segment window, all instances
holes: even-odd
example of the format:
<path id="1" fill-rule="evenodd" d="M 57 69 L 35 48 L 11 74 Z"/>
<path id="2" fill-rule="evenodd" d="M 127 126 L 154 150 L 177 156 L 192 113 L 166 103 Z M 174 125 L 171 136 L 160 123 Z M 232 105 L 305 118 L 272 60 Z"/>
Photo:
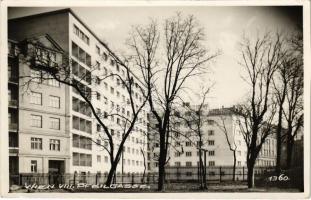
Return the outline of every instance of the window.
<path id="1" fill-rule="evenodd" d="M 85 64 L 90 67 L 91 65 L 91 56 L 88 54 L 81 48 L 76 44 L 73 41 L 72 44 L 72 53 L 75 58 L 76 58 L 81 62 Z"/>
<path id="2" fill-rule="evenodd" d="M 79 28 L 75 25 L 74 24 L 73 32 L 78 36 L 79 36 Z"/>
<path id="3" fill-rule="evenodd" d="M 50 75 L 48 75 L 47 84 L 47 85 L 56 87 L 60 87 L 60 82 L 55 79 L 55 78 Z"/>
<path id="4" fill-rule="evenodd" d="M 186 162 L 186 166 L 191 167 L 192 166 L 192 162 Z"/>
<path id="5" fill-rule="evenodd" d="M 215 166 L 215 161 L 209 161 L 208 165 L 211 166 Z"/>
<path id="6" fill-rule="evenodd" d="M 49 98 L 49 106 L 55 108 L 60 108 L 60 97 L 56 96 L 54 96 L 50 95 Z"/>
<path id="7" fill-rule="evenodd" d="M 113 66 L 115 65 L 115 62 L 112 58 L 110 61 L 110 65 Z"/>
<path id="8" fill-rule="evenodd" d="M 96 62 L 96 68 L 99 69 L 100 69 L 100 64 L 97 60 Z"/>
<path id="9" fill-rule="evenodd" d="M 31 137 L 31 149 L 35 149 L 42 150 L 42 138 L 37 138 Z"/>
<path id="10" fill-rule="evenodd" d="M 214 125 L 214 120 L 207 120 L 209 126 L 210 125 Z"/>
<path id="11" fill-rule="evenodd" d="M 58 118 L 50 117 L 50 129 L 60 130 L 60 118 Z"/>
<path id="12" fill-rule="evenodd" d="M 76 25 L 74 25 L 73 30 L 74 34 L 76 35 L 87 44 L 89 45 L 89 37 L 84 34 Z"/>
<path id="13" fill-rule="evenodd" d="M 238 161 L 237 164 L 239 166 L 241 166 L 241 161 Z"/>
<path id="14" fill-rule="evenodd" d="M 215 172 L 211 171 L 210 173 L 209 171 L 209 176 L 215 176 Z"/>
<path id="15" fill-rule="evenodd" d="M 37 160 L 31 160 L 31 173 L 37 173 Z"/>
<path id="16" fill-rule="evenodd" d="M 98 77 L 96 77 L 95 82 L 97 85 L 100 85 L 101 81 L 102 80 Z"/>
<path id="17" fill-rule="evenodd" d="M 77 98 L 73 97 L 72 100 L 72 109 L 77 112 L 82 113 L 80 114 L 86 115 L 90 117 L 92 116 L 92 112 L 90 107 L 86 102 L 82 101 Z"/>
<path id="18" fill-rule="evenodd" d="M 97 101 L 98 100 L 102 99 L 101 98 L 101 97 L 100 93 L 96 92 Z"/>
<path id="19" fill-rule="evenodd" d="M 76 62 L 77 61 L 72 60 L 72 73 L 76 76 L 80 78 L 80 79 L 85 81 L 89 84 L 91 84 L 92 79 L 91 72 Z"/>
<path id="20" fill-rule="evenodd" d="M 100 54 L 100 49 L 96 44 L 96 52 L 99 56 Z"/>
<path id="21" fill-rule="evenodd" d="M 33 127 L 42 128 L 42 116 L 40 115 L 31 115 L 31 126 Z"/>
<path id="22" fill-rule="evenodd" d="M 41 83 L 42 81 L 42 75 L 40 71 L 34 70 L 31 69 L 31 78 L 32 82 L 34 82 Z"/>
<path id="23" fill-rule="evenodd" d="M 104 104 L 108 104 L 108 100 L 107 97 L 104 97 Z"/>
<path id="24" fill-rule="evenodd" d="M 92 166 L 92 155 L 90 154 L 86 154 L 73 152 L 73 165 L 76 166 Z"/>
<path id="25" fill-rule="evenodd" d="M 99 155 L 97 155 L 97 162 L 101 162 L 101 156 Z"/>
<path id="26" fill-rule="evenodd" d="M 110 87 L 110 90 L 111 94 L 114 94 L 114 88 L 112 87 Z"/>
<path id="27" fill-rule="evenodd" d="M 104 52 L 102 56 L 103 56 L 104 60 L 107 61 L 108 60 L 108 56 L 107 53 Z"/>
<path id="28" fill-rule="evenodd" d="M 187 141 L 186 144 L 186 146 L 191 146 L 191 142 Z"/>
<path id="29" fill-rule="evenodd" d="M 237 153 L 240 157 L 241 155 L 241 151 L 237 151 Z"/>
<path id="30" fill-rule="evenodd" d="M 213 136 L 214 134 L 214 130 L 208 130 L 208 136 Z"/>
<path id="31" fill-rule="evenodd" d="M 189 157 L 192 155 L 192 152 L 186 152 L 186 156 Z"/>
<path id="32" fill-rule="evenodd" d="M 60 151 L 60 140 L 56 139 L 50 139 L 50 150 L 55 151 Z"/>
<path id="33" fill-rule="evenodd" d="M 214 146 L 213 145 L 215 144 L 214 140 L 208 140 L 208 145 Z"/>
<path id="34" fill-rule="evenodd" d="M 92 131 L 92 122 L 76 116 L 73 116 L 72 119 L 73 129 L 79 130 L 85 132 L 90 133 L 91 135 Z"/>
<path id="35" fill-rule="evenodd" d="M 214 156 L 215 155 L 215 151 L 208 151 L 208 155 L 210 156 Z"/>
<path id="36" fill-rule="evenodd" d="M 73 166 L 79 166 L 79 153 L 73 153 Z"/>
<path id="37" fill-rule="evenodd" d="M 31 91 L 30 103 L 38 105 L 42 105 L 42 93 L 32 92 Z"/>
<path id="38" fill-rule="evenodd" d="M 99 132 L 101 131 L 101 125 L 99 124 L 97 124 L 97 130 L 96 128 L 97 132 Z"/>
<path id="39" fill-rule="evenodd" d="M 179 167 L 180 165 L 181 167 L 181 163 L 179 162 L 175 162 L 175 166 Z"/>
<path id="40" fill-rule="evenodd" d="M 186 176 L 192 176 L 192 172 L 186 172 Z"/>

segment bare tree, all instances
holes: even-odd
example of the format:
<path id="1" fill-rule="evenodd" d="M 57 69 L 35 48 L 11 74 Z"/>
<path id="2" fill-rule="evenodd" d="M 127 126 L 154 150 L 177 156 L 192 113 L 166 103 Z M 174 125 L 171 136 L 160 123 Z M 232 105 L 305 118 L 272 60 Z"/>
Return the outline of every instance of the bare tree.
<path id="1" fill-rule="evenodd" d="M 302 37 L 299 33 L 297 34 L 293 34 L 287 42 L 288 46 L 284 53 L 286 55 L 281 62 L 281 63 L 273 80 L 274 89 L 277 103 L 278 107 L 278 117 L 276 133 L 277 135 L 277 155 L 276 172 L 280 174 L 281 168 L 281 151 L 282 153 L 281 146 L 286 138 L 287 148 L 287 153 L 286 157 L 287 162 L 286 167 L 289 168 L 290 166 L 292 154 L 292 147 L 294 142 L 294 138 L 303 124 L 302 106 L 303 84 L 303 65 L 302 54 L 303 56 L 302 47 Z M 296 130 L 292 130 L 294 126 Z"/>
<path id="2" fill-rule="evenodd" d="M 127 63 L 122 61 L 108 48 L 109 54 L 104 57 L 110 57 L 112 62 L 118 67 L 121 66 L 125 71 L 124 77 L 117 73 L 109 73 L 102 69 L 100 69 L 98 65 L 91 65 L 90 59 L 77 57 L 76 59 L 84 59 L 84 61 L 90 68 L 90 70 L 83 70 L 79 73 L 76 73 L 74 67 L 75 62 L 66 52 L 62 52 L 62 60 L 58 63 L 55 62 L 48 48 L 47 48 L 38 40 L 24 41 L 21 48 L 25 58 L 25 61 L 35 73 L 19 77 L 24 81 L 23 86 L 29 89 L 40 79 L 40 82 L 50 80 L 55 80 L 62 84 L 72 88 L 74 92 L 80 95 L 84 101 L 84 107 L 86 111 L 90 116 L 92 115 L 104 131 L 104 135 L 100 135 L 100 139 L 108 142 L 108 145 L 100 143 L 94 140 L 95 143 L 100 146 L 108 152 L 110 159 L 110 168 L 106 182 L 106 186 L 112 183 L 125 143 L 129 137 L 138 121 L 139 115 L 148 100 L 148 94 L 145 94 L 144 89 L 134 80 L 133 75 Z M 109 113 L 99 111 L 92 103 L 92 96 L 98 95 L 91 90 L 91 85 L 99 83 L 109 78 L 117 78 L 120 84 L 128 92 L 128 99 L 125 104 L 130 107 L 130 116 L 120 112 L 120 108 L 113 107 Z M 110 129 L 107 119 L 109 117 L 117 117 L 123 122 L 118 124 L 122 133 L 122 137 L 119 142 L 119 146 L 115 149 L 117 140 L 114 136 L 114 130 Z M 134 88 L 138 90 L 142 97 L 140 102 L 134 96 Z"/>
<path id="3" fill-rule="evenodd" d="M 221 123 L 216 122 L 217 127 L 223 132 L 226 138 L 226 141 L 230 151 L 233 153 L 233 175 L 232 180 L 235 181 L 236 163 L 236 154 L 237 146 L 235 142 L 235 137 L 234 139 L 236 132 L 236 128 L 238 128 L 233 125 L 235 124 L 232 124 L 232 132 L 229 132 L 229 127 L 227 127 L 226 122 L 226 117 L 224 116 L 219 116 L 220 122 Z M 230 117 L 232 118 L 233 111 L 231 115 L 232 116 L 228 116 Z M 232 136 L 232 138 L 230 141 L 230 136 Z"/>
<path id="4" fill-rule="evenodd" d="M 291 49 L 291 54 L 288 59 L 288 67 L 289 75 L 288 88 L 285 99 L 287 109 L 284 109 L 283 112 L 285 117 L 286 125 L 286 147 L 287 145 L 286 167 L 287 169 L 291 167 L 292 161 L 292 152 L 294 143 L 294 139 L 299 132 L 303 126 L 304 121 L 303 112 L 303 78 L 304 74 L 303 69 L 303 51 L 302 34 L 298 33 L 293 35 L 290 41 Z"/>
<path id="5" fill-rule="evenodd" d="M 184 88 L 185 82 L 195 76 L 203 73 L 206 68 L 205 64 L 216 56 L 216 54 L 210 54 L 203 45 L 204 37 L 203 30 L 193 16 L 189 16 L 184 18 L 179 14 L 175 16 L 165 20 L 163 34 L 163 41 L 160 37 L 160 30 L 156 22 L 152 21 L 147 27 L 135 26 L 128 42 L 129 46 L 133 53 L 132 61 L 139 69 L 141 73 L 141 78 L 144 84 L 147 89 L 149 106 L 154 117 L 158 124 L 158 131 L 160 143 L 160 147 L 158 169 L 159 176 L 158 183 L 158 190 L 161 191 L 165 190 L 164 184 L 165 180 L 165 166 L 167 162 L 167 157 L 170 134 L 169 130 L 170 118 L 172 115 L 172 108 L 175 102 L 179 100 L 181 92 Z"/>
<path id="6" fill-rule="evenodd" d="M 207 106 L 206 102 L 207 96 L 211 88 L 210 86 L 208 89 L 202 89 L 202 93 L 196 95 L 200 98 L 200 103 L 196 105 L 192 105 L 184 103 L 184 107 L 185 109 L 183 114 L 180 114 L 180 112 L 175 112 L 175 118 L 180 119 L 181 123 L 185 124 L 186 126 L 186 130 L 188 130 L 193 133 L 189 135 L 185 134 L 183 135 L 185 139 L 189 141 L 195 145 L 198 150 L 199 154 L 199 172 L 201 176 L 200 179 L 200 185 L 201 189 L 206 189 L 207 185 L 206 184 L 206 170 L 203 166 L 203 156 L 204 146 L 207 140 L 206 134 L 204 131 L 204 127 L 208 119 L 207 118 Z M 180 133 L 182 131 L 176 130 Z"/>
<path id="7" fill-rule="evenodd" d="M 283 119 L 283 113 L 285 100 L 287 92 L 287 85 L 289 80 L 287 67 L 288 69 L 288 62 L 284 61 L 282 61 L 279 68 L 278 69 L 276 74 L 277 80 L 273 80 L 274 89 L 278 108 L 277 117 L 277 124 L 276 133 L 277 145 L 277 149 L 276 154 L 277 152 L 277 157 L 275 169 L 278 175 L 281 171 L 281 151 L 282 139 L 283 125 L 282 127 Z"/>
<path id="8" fill-rule="evenodd" d="M 258 35 L 254 42 L 244 36 L 244 37 L 241 43 L 241 51 L 240 49 L 242 60 L 241 65 L 245 70 L 247 75 L 243 78 L 250 86 L 250 96 L 244 104 L 237 107 L 236 112 L 241 118 L 240 125 L 243 136 L 247 146 L 247 161 L 248 175 L 247 173 L 248 187 L 251 188 L 254 186 L 254 181 L 253 176 L 255 163 L 262 146 L 266 139 L 272 132 L 272 124 L 275 112 L 275 103 L 273 103 L 273 98 L 271 92 L 272 79 L 284 56 L 283 49 L 283 38 L 277 33 L 274 35 L 267 33 L 262 36 Z"/>

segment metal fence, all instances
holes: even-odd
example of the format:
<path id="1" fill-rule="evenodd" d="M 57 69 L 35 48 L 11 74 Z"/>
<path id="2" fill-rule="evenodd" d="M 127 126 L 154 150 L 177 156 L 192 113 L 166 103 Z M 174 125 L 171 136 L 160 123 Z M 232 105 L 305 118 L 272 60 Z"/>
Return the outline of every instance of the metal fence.
<path id="1" fill-rule="evenodd" d="M 79 183 L 96 184 L 105 184 L 108 174 L 93 173 L 89 173 L 83 174 L 79 173 L 65 174 L 52 174 L 30 173 L 23 173 L 21 174 L 10 174 L 10 185 L 19 185 L 23 186 L 26 184 L 30 185 L 35 184 L 39 185 L 44 184 L 70 184 L 75 185 Z M 178 183 L 191 182 L 198 183 L 201 177 L 198 167 L 167 167 L 166 170 L 165 181 L 171 183 Z M 123 174 L 117 173 L 112 183 L 135 184 L 156 184 L 158 180 L 158 173 L 147 173 L 144 175 L 141 173 L 127 173 Z M 229 166 L 216 166 L 210 167 L 206 168 L 207 174 L 206 178 L 208 183 L 229 181 L 233 181 L 233 167 Z M 236 167 L 235 174 L 235 181 L 247 181 L 247 167 Z M 271 167 L 255 167 L 255 178 L 261 177 L 260 175 L 268 172 L 274 169 Z"/>

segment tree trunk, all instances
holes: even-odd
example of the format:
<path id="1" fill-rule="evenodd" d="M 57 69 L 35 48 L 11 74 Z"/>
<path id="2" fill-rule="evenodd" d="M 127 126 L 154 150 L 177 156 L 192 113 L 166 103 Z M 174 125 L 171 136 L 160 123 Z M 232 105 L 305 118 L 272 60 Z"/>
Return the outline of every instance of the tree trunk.
<path id="1" fill-rule="evenodd" d="M 113 161 L 111 157 L 111 167 L 109 172 L 108 175 L 106 182 L 107 187 L 108 186 L 111 185 L 111 184 L 116 173 L 116 169 L 118 164 L 121 157 L 121 153 L 124 151 L 122 151 L 123 147 L 123 143 L 121 143 L 121 145 L 118 151 L 117 152 L 117 153 L 114 160 Z"/>
<path id="2" fill-rule="evenodd" d="M 200 178 L 199 176 L 200 184 L 200 188 L 203 189 L 203 181 L 204 173 L 203 166 L 202 155 L 202 151 L 203 150 L 199 149 L 199 166 Z"/>
<path id="3" fill-rule="evenodd" d="M 281 135 L 281 131 L 277 131 L 277 145 L 276 154 L 277 152 L 276 159 L 276 163 L 275 170 L 278 175 L 280 174 L 281 170 L 281 142 L 282 144 Z"/>
<path id="4" fill-rule="evenodd" d="M 278 175 L 280 174 L 281 170 L 281 153 L 282 133 L 282 113 L 283 109 L 282 108 L 285 97 L 285 92 L 284 92 L 279 106 L 278 119 L 277 131 L 276 132 L 277 145 L 276 154 L 277 152 L 276 159 L 276 163 L 275 170 Z"/>
<path id="5" fill-rule="evenodd" d="M 250 160 L 249 162 L 248 160 L 248 164 L 247 166 L 248 170 L 247 175 L 247 182 L 248 188 L 253 188 L 254 186 L 254 165 L 255 161 Z"/>
<path id="6" fill-rule="evenodd" d="M 113 162 L 112 162 L 110 170 L 108 174 L 108 176 L 106 182 L 106 186 L 110 186 L 113 180 L 113 178 L 115 174 L 117 166 L 117 163 L 119 163 L 115 161 Z"/>
<path id="7" fill-rule="evenodd" d="M 287 149 L 286 164 L 286 169 L 290 169 L 292 165 L 292 158 L 293 144 L 294 144 L 292 140 L 294 139 L 289 139 L 288 137 L 287 142 Z"/>
<path id="8" fill-rule="evenodd" d="M 142 183 L 145 183 L 145 179 L 146 167 L 146 160 L 144 152 L 142 148 L 141 147 L 141 152 L 143 156 L 144 161 L 143 159 L 144 162 L 143 165 L 144 163 L 144 168 L 142 180 Z"/>
<path id="9" fill-rule="evenodd" d="M 233 164 L 233 176 L 232 181 L 235 181 L 236 165 L 236 150 L 234 150 L 233 153 L 233 159 L 234 157 Z"/>
<path id="10" fill-rule="evenodd" d="M 165 171 L 166 155 L 165 143 L 166 144 L 165 138 L 166 140 L 165 134 L 165 130 L 160 132 L 160 152 L 158 166 L 158 170 L 159 175 L 158 180 L 158 191 L 165 191 Z"/>

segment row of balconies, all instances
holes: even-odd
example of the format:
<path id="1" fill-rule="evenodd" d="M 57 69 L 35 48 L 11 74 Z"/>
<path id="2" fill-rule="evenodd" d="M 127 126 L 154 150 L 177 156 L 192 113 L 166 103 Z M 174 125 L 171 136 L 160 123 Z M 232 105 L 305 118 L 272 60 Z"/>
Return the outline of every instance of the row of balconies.
<path id="1" fill-rule="evenodd" d="M 15 59 L 19 52 L 19 50 L 16 42 L 10 41 L 8 43 L 8 54 L 9 58 L 8 63 L 8 79 L 9 83 L 18 84 L 18 68 L 16 64 L 16 59 Z M 9 145 L 8 143 L 9 149 L 9 155 L 12 156 L 17 156 L 19 152 L 19 148 L 18 135 L 17 130 L 18 132 L 18 125 L 17 121 L 13 121 L 9 120 L 8 129 L 9 127 Z M 18 104 L 18 99 L 10 96 L 12 98 L 9 98 L 8 103 L 9 108 L 17 108 Z M 10 112 L 11 115 L 14 115 L 14 112 Z M 17 118 L 16 114 L 14 118 Z M 16 87 L 15 90 L 10 91 L 16 91 Z"/>

